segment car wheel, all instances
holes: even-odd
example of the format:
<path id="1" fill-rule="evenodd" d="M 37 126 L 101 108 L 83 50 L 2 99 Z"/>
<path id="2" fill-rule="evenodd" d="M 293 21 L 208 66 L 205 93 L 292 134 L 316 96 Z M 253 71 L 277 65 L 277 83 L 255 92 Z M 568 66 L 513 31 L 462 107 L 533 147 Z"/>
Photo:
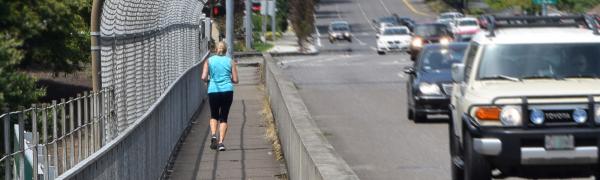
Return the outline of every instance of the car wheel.
<path id="1" fill-rule="evenodd" d="M 414 120 L 414 113 L 411 109 L 411 108 L 407 106 L 407 116 L 409 120 Z"/>
<path id="2" fill-rule="evenodd" d="M 457 136 L 455 135 L 452 118 L 450 116 L 450 122 L 448 123 L 449 141 L 449 146 L 451 161 L 450 160 L 451 166 L 451 172 L 452 180 L 462 180 L 464 177 L 462 169 L 457 163 L 459 163 L 458 161 L 454 161 L 462 158 L 459 156 L 460 152 L 460 148 L 459 148 Z"/>
<path id="3" fill-rule="evenodd" d="M 412 119 L 416 122 L 428 121 L 426 120 L 428 120 L 427 115 L 426 113 L 414 111 L 413 114 L 414 112 L 414 119 Z"/>
<path id="4" fill-rule="evenodd" d="M 332 45 L 334 42 L 334 40 L 333 39 L 329 39 L 329 41 Z"/>
<path id="5" fill-rule="evenodd" d="M 415 55 L 412 53 L 410 53 L 410 59 L 413 61 L 417 60 L 416 59 L 416 55 Z"/>
<path id="6" fill-rule="evenodd" d="M 378 55 L 385 55 L 385 52 L 383 51 L 377 51 Z"/>
<path id="7" fill-rule="evenodd" d="M 463 157 L 464 163 L 463 173 L 466 180 L 491 180 L 491 169 L 490 165 L 485 158 L 481 155 L 474 151 L 473 143 L 473 139 L 470 133 L 465 130 L 463 134 L 464 153 Z"/>
<path id="8" fill-rule="evenodd" d="M 352 39 L 350 38 L 349 37 L 348 42 L 352 43 Z"/>

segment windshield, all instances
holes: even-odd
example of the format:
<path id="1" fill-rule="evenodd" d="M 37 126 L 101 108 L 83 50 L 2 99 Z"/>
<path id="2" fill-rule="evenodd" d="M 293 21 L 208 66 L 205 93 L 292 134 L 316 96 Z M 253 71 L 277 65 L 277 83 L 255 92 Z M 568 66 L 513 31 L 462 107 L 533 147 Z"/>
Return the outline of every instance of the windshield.
<path id="1" fill-rule="evenodd" d="M 477 22 L 473 20 L 462 20 L 464 21 L 459 21 L 459 25 L 464 26 L 477 26 Z"/>
<path id="2" fill-rule="evenodd" d="M 380 18 L 379 21 L 383 23 L 395 24 L 397 23 L 395 18 L 393 17 L 382 17 L 384 18 Z"/>
<path id="3" fill-rule="evenodd" d="M 596 43 L 588 43 L 584 44 L 523 44 L 501 45 L 490 45 L 485 48 L 483 56 L 479 66 L 478 79 L 494 78 L 500 76 L 506 76 L 520 79 L 539 78 L 552 78 L 557 79 L 583 77 L 599 77 L 600 73 L 600 44 Z"/>
<path id="4" fill-rule="evenodd" d="M 332 24 L 332 30 L 335 31 L 349 31 L 349 25 L 347 24 L 339 23 L 337 24 Z"/>
<path id="5" fill-rule="evenodd" d="M 455 15 L 451 14 L 444 14 L 446 15 L 442 15 L 441 14 L 440 19 L 451 19 L 455 18 Z"/>
<path id="6" fill-rule="evenodd" d="M 429 37 L 430 36 L 438 36 L 447 35 L 446 26 L 441 24 L 431 24 L 427 25 L 420 25 L 416 27 L 415 28 L 415 34 L 419 36 Z"/>
<path id="7" fill-rule="evenodd" d="M 408 30 L 406 29 L 398 28 L 395 28 L 391 29 L 385 29 L 384 33 L 382 34 L 387 35 L 406 35 L 408 34 Z"/>
<path id="8" fill-rule="evenodd" d="M 421 64 L 420 69 L 425 71 L 440 70 L 450 70 L 453 63 L 461 63 L 467 46 L 455 46 L 448 49 L 448 48 L 439 49 L 437 48 L 429 50 L 424 52 L 421 58 L 419 63 Z"/>

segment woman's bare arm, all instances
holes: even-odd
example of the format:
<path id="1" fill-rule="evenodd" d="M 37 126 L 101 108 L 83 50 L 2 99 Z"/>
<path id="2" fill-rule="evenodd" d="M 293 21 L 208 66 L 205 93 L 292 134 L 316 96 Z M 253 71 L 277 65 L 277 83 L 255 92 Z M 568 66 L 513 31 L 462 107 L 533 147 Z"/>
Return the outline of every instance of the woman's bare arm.
<path id="1" fill-rule="evenodd" d="M 237 66 L 237 62 L 234 60 L 231 61 L 232 67 L 232 81 L 234 84 L 238 84 L 239 82 L 238 75 Z"/>
<path id="2" fill-rule="evenodd" d="M 201 79 L 206 82 L 208 82 L 208 59 L 204 61 L 203 66 L 202 74 Z"/>

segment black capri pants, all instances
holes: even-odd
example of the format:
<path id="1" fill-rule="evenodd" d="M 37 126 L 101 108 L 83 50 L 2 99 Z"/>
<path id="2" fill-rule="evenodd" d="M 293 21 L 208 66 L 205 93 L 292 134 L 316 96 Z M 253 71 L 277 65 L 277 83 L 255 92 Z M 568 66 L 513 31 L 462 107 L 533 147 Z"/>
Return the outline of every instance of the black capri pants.
<path id="1" fill-rule="evenodd" d="M 227 122 L 229 111 L 232 104 L 233 98 L 233 91 L 229 91 L 225 92 L 208 93 L 210 109 L 211 113 L 211 119 L 215 119 L 222 122 Z"/>

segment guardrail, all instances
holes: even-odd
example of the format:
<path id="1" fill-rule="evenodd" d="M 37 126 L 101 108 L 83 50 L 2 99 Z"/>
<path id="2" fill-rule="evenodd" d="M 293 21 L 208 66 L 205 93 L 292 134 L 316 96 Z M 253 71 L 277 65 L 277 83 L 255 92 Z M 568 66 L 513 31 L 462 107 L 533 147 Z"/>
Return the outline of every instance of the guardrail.
<path id="1" fill-rule="evenodd" d="M 196 110 L 200 107 L 207 92 L 205 84 L 200 80 L 200 76 L 202 69 L 202 61 L 188 70 L 166 89 L 165 93 L 154 103 L 148 111 L 116 138 L 108 143 L 95 153 L 60 176 L 56 179 L 159 179 L 161 176 L 167 164 L 172 152 L 185 129 L 189 126 Z M 208 57 L 207 53 L 204 57 Z"/>
<path id="2" fill-rule="evenodd" d="M 286 161 L 290 179 L 309 179 L 313 180 L 322 179 L 330 180 L 334 179 L 359 179 L 355 173 L 349 166 L 335 151 L 333 147 L 326 139 L 310 115 L 295 86 L 281 71 L 276 65 L 274 60 L 270 54 L 263 54 L 265 67 L 263 73 L 268 96 L 274 118 L 275 118 Z"/>

